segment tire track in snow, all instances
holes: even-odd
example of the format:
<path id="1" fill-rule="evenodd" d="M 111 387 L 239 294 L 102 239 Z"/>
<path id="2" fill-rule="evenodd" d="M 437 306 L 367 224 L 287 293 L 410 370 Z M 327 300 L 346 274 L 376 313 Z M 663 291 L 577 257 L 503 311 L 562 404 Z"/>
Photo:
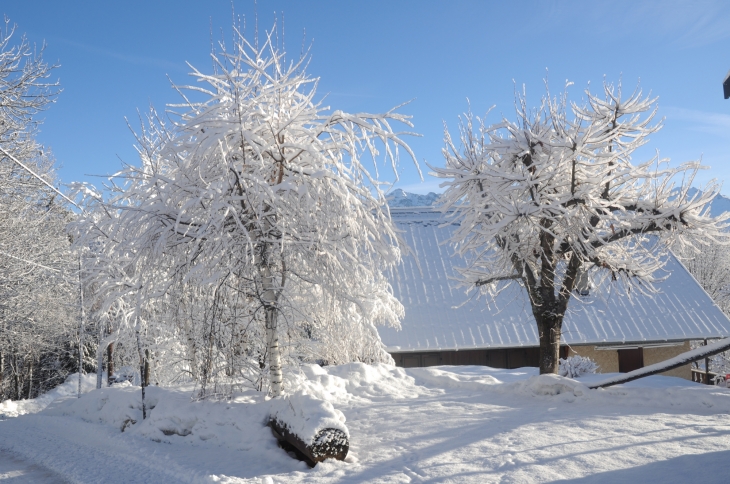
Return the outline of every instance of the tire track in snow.
<path id="1" fill-rule="evenodd" d="M 31 482 L 37 484 L 58 484 L 66 482 L 59 476 L 47 470 L 27 462 L 7 452 L 0 451 L 0 481 L 9 481 L 17 483 L 24 482 Z"/>
<path id="2" fill-rule="evenodd" d="M 34 415 L 26 415 L 21 419 L 0 420 L 0 451 L 4 450 L 20 456 L 28 462 L 45 468 L 71 482 L 87 483 L 100 482 L 108 483 L 197 482 L 206 479 L 193 469 L 185 468 L 167 459 L 162 453 L 150 452 L 149 441 L 136 437 L 120 435 L 116 429 L 86 422 L 76 419 Z"/>

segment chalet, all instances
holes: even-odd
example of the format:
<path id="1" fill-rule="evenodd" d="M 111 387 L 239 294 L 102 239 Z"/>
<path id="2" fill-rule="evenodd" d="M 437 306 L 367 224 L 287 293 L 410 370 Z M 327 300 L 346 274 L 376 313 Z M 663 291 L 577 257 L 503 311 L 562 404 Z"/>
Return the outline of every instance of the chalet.
<path id="1" fill-rule="evenodd" d="M 412 253 L 404 257 L 403 263 L 389 274 L 395 295 L 406 308 L 401 330 L 380 328 L 381 338 L 398 366 L 409 367 L 444 365 L 485 365 L 497 368 L 514 368 L 538 365 L 538 335 L 527 297 L 523 289 L 514 282 L 495 299 L 490 301 L 465 294 L 464 289 L 453 288 L 454 267 L 465 266 L 463 259 L 452 255 L 451 247 L 444 243 L 451 235 L 451 226 L 442 227 L 442 214 L 430 207 L 395 207 L 390 211 Z M 657 285 L 660 293 L 649 296 L 623 286 L 620 281 L 610 281 L 572 298 L 564 322 L 562 355 L 577 354 L 590 357 L 599 364 L 602 372 L 625 372 L 665 360 L 690 349 L 690 341 L 730 336 L 730 321 L 686 269 L 673 255 L 669 255 L 665 270 L 667 279 Z M 691 368 L 687 366 L 670 371 L 670 375 L 691 379 Z"/>

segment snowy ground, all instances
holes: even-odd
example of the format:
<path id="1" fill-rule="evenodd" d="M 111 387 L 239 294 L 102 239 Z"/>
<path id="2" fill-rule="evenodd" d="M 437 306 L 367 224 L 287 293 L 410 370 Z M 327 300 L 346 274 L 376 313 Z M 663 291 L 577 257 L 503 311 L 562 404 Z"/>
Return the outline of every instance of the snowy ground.
<path id="1" fill-rule="evenodd" d="M 0 451 L 0 482 L 11 484 L 29 483 L 44 484 L 55 484 L 60 482 L 64 482 L 62 478 L 46 470 L 30 464 L 25 460 L 21 460 L 11 454 Z"/>
<path id="2" fill-rule="evenodd" d="M 253 392 L 240 394 L 231 402 L 190 402 L 191 388 L 150 388 L 151 415 L 143 423 L 139 417 L 139 389 L 131 386 L 89 391 L 79 400 L 68 395 L 75 382 L 68 383 L 43 402 L 0 403 L 0 450 L 0 455 L 11 456 L 73 482 L 239 482 L 284 483 L 379 482 L 630 482 L 727 482 L 730 453 L 730 391 L 667 377 L 651 377 L 604 390 L 588 390 L 584 384 L 604 376 L 576 380 L 550 376 L 536 377 L 534 369 L 496 370 L 484 367 L 442 367 L 405 370 L 383 365 L 375 367 L 353 364 L 326 368 L 306 367 L 302 374 L 288 379 L 288 387 L 329 401 L 345 415 L 353 446 L 345 462 L 324 462 L 311 470 L 279 449 L 264 422 L 272 404 Z M 86 389 L 92 388 L 93 379 L 88 380 Z M 0 459 L 0 479 L 4 468 Z"/>

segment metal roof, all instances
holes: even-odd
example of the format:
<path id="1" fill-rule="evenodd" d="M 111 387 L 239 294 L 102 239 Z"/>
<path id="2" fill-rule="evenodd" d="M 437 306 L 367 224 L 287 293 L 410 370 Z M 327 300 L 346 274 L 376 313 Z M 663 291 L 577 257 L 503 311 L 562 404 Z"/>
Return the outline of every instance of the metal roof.
<path id="1" fill-rule="evenodd" d="M 450 246 L 444 243 L 450 236 L 453 226 L 440 227 L 443 222 L 440 213 L 428 207 L 391 208 L 392 217 L 413 252 L 404 257 L 402 264 L 388 274 L 395 295 L 406 308 L 401 330 L 378 328 L 382 339 L 390 352 L 407 351 L 444 350 L 537 346 L 539 342 L 535 323 L 525 291 L 515 281 L 493 300 L 466 294 L 464 288 L 454 288 L 455 267 L 465 266 L 464 259 L 453 255 Z M 630 296 L 621 281 L 606 281 L 587 296 L 572 296 L 563 326 L 563 341 L 569 344 L 598 344 L 646 343 L 730 336 L 730 321 L 714 303 L 687 270 L 674 256 L 670 255 L 664 270 L 671 274 L 666 280 L 655 285 L 661 293 L 650 296 L 633 291 Z"/>

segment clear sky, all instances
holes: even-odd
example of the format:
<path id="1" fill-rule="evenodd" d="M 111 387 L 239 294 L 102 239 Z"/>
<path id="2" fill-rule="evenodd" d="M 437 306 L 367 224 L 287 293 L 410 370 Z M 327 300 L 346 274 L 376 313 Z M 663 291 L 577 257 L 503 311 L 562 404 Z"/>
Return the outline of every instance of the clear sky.
<path id="1" fill-rule="evenodd" d="M 553 91 L 560 91 L 566 80 L 573 81 L 572 98 L 578 101 L 589 81 L 596 91 L 604 77 L 632 89 L 640 79 L 643 89 L 659 97 L 660 115 L 666 117 L 665 128 L 651 139 L 650 148 L 678 163 L 700 158 L 712 169 L 701 174 L 701 182 L 713 177 L 727 181 L 722 191 L 730 195 L 730 101 L 722 97 L 722 81 L 730 67 L 730 10 L 726 1 L 661 2 L 523 1 L 271 1 L 257 1 L 259 29 L 268 29 L 283 12 L 287 51 L 299 54 L 305 29 L 307 46 L 313 39 L 310 75 L 321 78 L 319 92 L 334 109 L 376 112 L 412 100 L 402 111 L 413 116 L 414 130 L 424 136 L 410 142 L 420 163 L 442 164 L 443 122 L 455 132 L 459 115 L 468 109 L 467 98 L 475 115 L 497 105 L 488 119 L 497 122 L 502 113 L 513 119 L 514 85 L 526 85 L 529 103 L 538 104 L 547 71 Z M 137 124 L 137 108 L 144 112 L 151 103 L 159 110 L 179 99 L 169 82 L 187 83 L 187 62 L 204 71 L 210 71 L 211 25 L 214 41 L 230 38 L 231 0 L 119 1 L 1 1 L 1 10 L 34 43 L 46 42 L 45 60 L 60 65 L 55 74 L 64 90 L 44 115 L 40 140 L 54 151 L 62 181 L 101 181 L 85 176 L 112 173 L 124 162 L 137 163 L 133 134 L 127 128 L 125 117 Z M 415 192 L 438 191 L 438 181 L 427 176 L 422 184 L 408 160 L 403 159 L 400 188 Z M 246 16 L 248 33 L 253 34 L 254 1 L 234 0 L 236 15 Z"/>

